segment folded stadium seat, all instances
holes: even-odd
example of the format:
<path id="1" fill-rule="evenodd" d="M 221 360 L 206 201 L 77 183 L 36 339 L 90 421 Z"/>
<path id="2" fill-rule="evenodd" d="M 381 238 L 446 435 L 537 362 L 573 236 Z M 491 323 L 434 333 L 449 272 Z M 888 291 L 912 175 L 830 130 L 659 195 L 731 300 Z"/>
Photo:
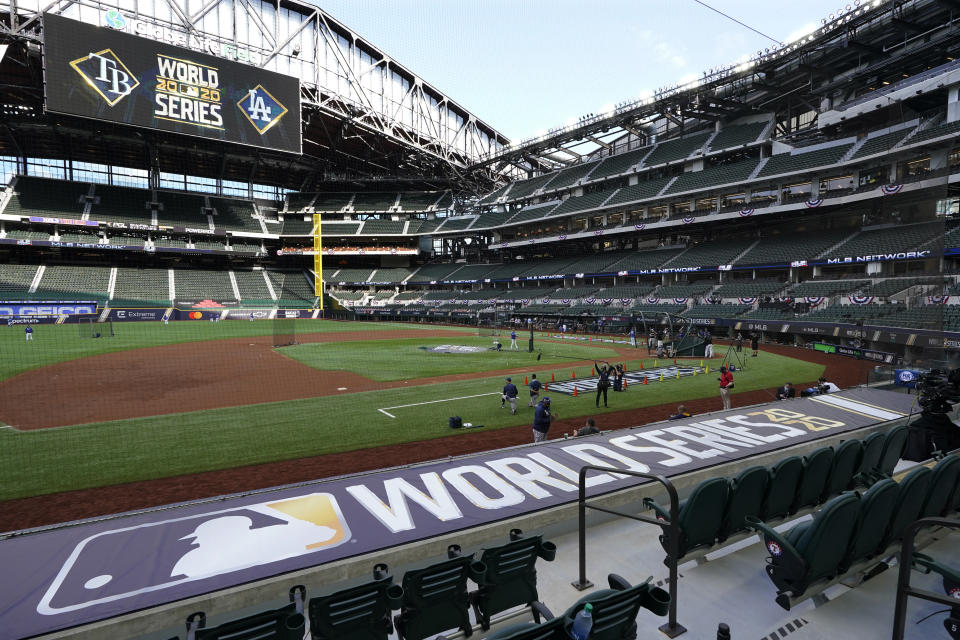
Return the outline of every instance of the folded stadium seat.
<path id="1" fill-rule="evenodd" d="M 786 610 L 790 610 L 790 599 L 802 596 L 813 582 L 838 575 L 840 561 L 844 556 L 855 527 L 859 513 L 860 499 L 852 492 L 832 498 L 810 521 L 801 523 L 782 535 L 756 519 L 749 519 L 750 528 L 755 530 L 762 536 L 766 547 L 771 554 L 765 570 L 777 589 L 776 603 Z"/>
<path id="2" fill-rule="evenodd" d="M 899 482 L 899 490 L 893 516 L 887 528 L 881 541 L 880 551 L 884 550 L 901 539 L 907 527 L 918 519 L 929 489 L 931 477 L 933 473 L 928 467 L 916 467 Z"/>
<path id="3" fill-rule="evenodd" d="M 386 564 L 377 564 L 373 570 L 374 581 L 339 591 L 330 595 L 311 598 L 308 604 L 311 638 L 315 640 L 385 640 L 394 632 L 390 612 L 401 607 L 403 595 L 403 589 L 394 583 Z"/>
<path id="4" fill-rule="evenodd" d="M 874 432 L 867 436 L 862 442 L 862 451 L 857 471 L 855 475 L 855 482 L 860 485 L 870 486 L 873 479 L 872 472 L 879 463 L 886 437 L 885 435 L 879 432 Z"/>
<path id="5" fill-rule="evenodd" d="M 700 483 L 693 491 L 687 499 L 681 501 L 678 508 L 678 525 L 680 537 L 677 560 L 682 559 L 687 552 L 698 547 L 714 545 L 724 514 L 730 486 L 726 478 L 713 478 Z M 645 506 L 654 510 L 658 520 L 669 522 L 670 512 L 651 498 L 646 498 L 642 501 Z M 665 551 L 670 552 L 670 541 L 665 529 L 659 538 Z"/>
<path id="6" fill-rule="evenodd" d="M 930 555 L 915 553 L 913 557 L 913 568 L 927 574 L 933 572 L 941 575 L 944 592 L 951 597 L 960 598 L 960 572 L 955 569 L 935 560 Z M 960 638 L 960 599 L 958 604 L 949 610 L 951 614 L 942 622 L 947 630 L 950 637 L 955 639 Z"/>
<path id="7" fill-rule="evenodd" d="M 511 531 L 511 542 L 496 548 L 484 550 L 479 560 L 487 569 L 478 583 L 481 588 L 469 594 L 474 613 L 483 630 L 489 630 L 491 616 L 517 606 L 531 606 L 539 600 L 537 588 L 535 564 L 538 558 L 553 562 L 556 555 L 556 545 L 548 541 L 543 541 L 541 536 L 523 537 L 519 528 Z M 532 610 L 536 622 L 541 622 L 536 608 Z"/>
<path id="8" fill-rule="evenodd" d="M 593 625 L 589 638 L 593 640 L 625 640 L 637 637 L 637 617 L 640 609 L 644 608 L 659 616 L 667 615 L 670 603 L 670 596 L 668 592 L 650 584 L 651 578 L 636 586 L 632 586 L 623 578 L 615 574 L 608 574 L 609 589 L 598 590 L 583 597 L 567 610 L 562 617 L 565 621 L 565 628 L 571 627 L 576 614 L 589 602 L 592 606 Z"/>
<path id="9" fill-rule="evenodd" d="M 790 456 L 780 461 L 770 469 L 770 480 L 764 502 L 761 520 L 766 521 L 785 517 L 791 514 L 797 491 L 803 471 L 803 460 L 797 456 Z"/>
<path id="10" fill-rule="evenodd" d="M 887 434 L 884 443 L 883 450 L 874 472 L 876 477 L 891 477 L 894 469 L 899 461 L 907 443 L 908 433 L 908 427 L 904 425 L 900 425 L 891 429 Z"/>
<path id="11" fill-rule="evenodd" d="M 460 629 L 467 637 L 472 636 L 472 628 L 469 617 L 469 603 L 467 585 L 468 578 L 479 585 L 487 568 L 469 556 L 461 556 L 459 546 L 453 545 L 447 550 L 450 559 L 423 569 L 407 571 L 403 579 L 403 600 L 400 614 L 393 618 L 400 640 L 420 640 L 454 628 Z"/>
<path id="12" fill-rule="evenodd" d="M 523 623 L 506 627 L 490 635 L 486 636 L 484 640 L 569 640 L 570 636 L 565 629 L 565 619 L 561 617 L 555 617 L 543 623 Z M 543 609 L 541 604 L 540 612 L 543 617 L 550 614 L 549 610 Z M 435 640 L 446 640 L 446 636 L 440 635 Z"/>
<path id="13" fill-rule="evenodd" d="M 290 604 L 277 609 L 259 613 L 225 623 L 210 629 L 205 629 L 206 617 L 204 612 L 193 613 L 187 619 L 187 640 L 301 640 L 305 633 L 306 628 L 303 610 L 305 587 L 299 585 L 289 589 Z"/>
<path id="14" fill-rule="evenodd" d="M 840 566 L 843 573 L 855 563 L 872 557 L 879 552 L 882 539 L 891 520 L 899 492 L 899 485 L 891 479 L 882 479 L 867 490 L 861 497 L 860 511 L 854 532 Z"/>
<path id="15" fill-rule="evenodd" d="M 862 451 L 862 443 L 858 440 L 848 440 L 840 443 L 835 452 L 832 468 L 821 500 L 824 501 L 850 488 L 853 483 L 853 478 L 858 469 Z"/>
<path id="16" fill-rule="evenodd" d="M 947 511 L 948 505 L 953 496 L 960 473 L 960 458 L 956 455 L 950 455 L 941 459 L 933 469 L 930 484 L 930 489 L 920 513 L 920 517 L 939 517 Z"/>
<path id="17" fill-rule="evenodd" d="M 833 466 L 834 456 L 834 451 L 832 447 L 824 447 L 815 450 L 803 458 L 804 470 L 797 490 L 795 502 L 791 511 L 795 512 L 806 507 L 813 507 L 821 503 L 821 498 L 825 491 L 827 482 Z"/>
<path id="18" fill-rule="evenodd" d="M 770 479 L 770 472 L 766 467 L 754 466 L 744 470 L 737 476 L 730 480 L 729 497 L 726 508 L 717 537 L 721 543 L 731 535 L 747 530 L 745 518 L 749 516 L 759 517 L 761 513 L 764 499 Z"/>

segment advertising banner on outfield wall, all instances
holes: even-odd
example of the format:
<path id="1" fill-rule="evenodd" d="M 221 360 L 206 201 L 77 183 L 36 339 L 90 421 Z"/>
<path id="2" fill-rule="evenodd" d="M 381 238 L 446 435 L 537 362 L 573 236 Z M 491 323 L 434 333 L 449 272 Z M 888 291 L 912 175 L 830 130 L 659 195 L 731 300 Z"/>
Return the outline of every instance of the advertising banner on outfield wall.
<path id="1" fill-rule="evenodd" d="M 111 309 L 108 316 L 109 320 L 122 322 L 133 321 L 159 321 L 163 319 L 167 309 L 157 308 L 144 308 L 142 309 Z"/>
<path id="2" fill-rule="evenodd" d="M 300 154 L 301 150 L 299 82 L 297 78 L 156 41 L 46 13 L 43 17 L 45 88 L 46 107 L 48 111 Z M 118 13 L 117 20 L 127 19 Z"/>
<path id="3" fill-rule="evenodd" d="M 56 317 L 61 316 L 90 315 L 98 313 L 98 301 L 0 301 L 0 318 L 27 316 L 49 316 Z"/>
<path id="4" fill-rule="evenodd" d="M 577 502 L 579 468 L 588 464 L 674 476 L 907 416 L 914 398 L 910 395 L 873 389 L 855 389 L 828 395 L 755 406 L 569 440 L 561 439 L 535 445 L 338 478 L 261 493 L 28 533 L 0 541 L 0 563 L 5 573 L 0 585 L 0 626 L 9 637 L 34 636 L 351 557 Z M 587 477 L 588 494 L 592 497 L 641 483 L 637 478 L 596 471 Z"/>

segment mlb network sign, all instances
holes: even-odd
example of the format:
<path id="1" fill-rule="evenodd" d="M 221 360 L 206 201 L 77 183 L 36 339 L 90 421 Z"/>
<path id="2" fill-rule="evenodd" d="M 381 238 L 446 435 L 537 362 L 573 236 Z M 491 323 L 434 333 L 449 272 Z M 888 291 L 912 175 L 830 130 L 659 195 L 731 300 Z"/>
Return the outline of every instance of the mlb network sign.
<path id="1" fill-rule="evenodd" d="M 117 122 L 142 127 L 297 153 L 301 151 L 299 84 L 298 79 L 160 42 L 156 42 L 105 27 L 99 27 L 49 14 L 44 14 L 46 105 L 48 111 Z"/>

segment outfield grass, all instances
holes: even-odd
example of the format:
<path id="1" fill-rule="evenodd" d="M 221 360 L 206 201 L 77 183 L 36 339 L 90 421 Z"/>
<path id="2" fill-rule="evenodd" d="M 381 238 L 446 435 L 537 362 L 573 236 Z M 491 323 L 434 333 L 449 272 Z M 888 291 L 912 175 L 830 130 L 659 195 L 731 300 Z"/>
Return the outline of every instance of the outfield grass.
<path id="1" fill-rule="evenodd" d="M 533 410 L 526 407 L 525 390 L 521 389 L 521 408 L 516 417 L 501 408 L 498 393 L 503 383 L 502 376 L 479 376 L 474 380 L 386 389 L 308 399 L 23 432 L 0 428 L 0 500 L 326 454 L 459 435 L 447 427 L 447 416 L 456 415 L 490 430 L 532 423 Z M 717 396 L 715 375 L 707 375 L 630 388 L 626 393 L 610 394 L 611 411 Z M 737 375 L 736 394 L 761 389 L 772 389 L 788 378 L 799 381 L 814 380 L 823 372 L 823 366 L 765 352 L 762 357 L 751 361 L 749 369 Z M 594 415 L 602 429 L 604 409 L 596 411 L 590 393 L 576 398 L 553 394 L 555 412 L 563 419 Z M 395 360 L 393 352 L 374 348 L 384 369 Z M 560 364 L 554 372 L 558 380 L 570 378 L 570 366 Z M 488 393 L 493 395 L 429 404 L 418 403 Z M 390 410 L 395 420 L 377 410 L 402 405 L 416 405 Z M 521 383 L 525 365 L 519 361 L 515 379 Z M 538 376 L 549 381 L 550 370 Z M 720 363 L 716 360 L 708 362 L 713 370 Z M 414 348 L 425 341 L 409 341 Z"/>
<path id="2" fill-rule="evenodd" d="M 537 365 L 557 364 L 562 360 L 621 360 L 616 351 L 608 347 L 580 343 L 562 344 L 544 343 L 541 360 L 536 360 L 540 351 L 529 353 L 525 343 L 521 351 L 504 350 L 497 352 L 489 351 L 491 338 L 463 336 L 455 338 L 438 338 L 386 340 L 373 340 L 350 343 L 347 349 L 337 343 L 309 343 L 279 349 L 282 354 L 316 369 L 330 371 L 350 371 L 375 381 L 382 382 L 507 369 L 520 369 Z M 432 351 L 428 348 L 449 344 L 478 348 L 482 351 L 471 353 L 445 353 Z M 382 356 L 390 353 L 389 359 Z"/>
<path id="3" fill-rule="evenodd" d="M 164 345 L 245 337 L 273 336 L 273 322 L 267 319 L 251 322 L 234 320 L 217 323 L 178 321 L 165 325 L 161 322 L 114 322 L 115 337 L 99 339 L 80 338 L 78 325 L 34 325 L 34 338 L 32 342 L 25 342 L 23 325 L 0 326 L 0 380 L 43 366 L 104 353 Z M 476 335 L 476 329 L 467 327 L 461 329 L 410 323 L 389 323 L 301 320 L 296 323 L 296 331 L 306 333 L 328 333 L 360 331 L 375 332 L 387 330 L 460 330 L 466 335 Z"/>

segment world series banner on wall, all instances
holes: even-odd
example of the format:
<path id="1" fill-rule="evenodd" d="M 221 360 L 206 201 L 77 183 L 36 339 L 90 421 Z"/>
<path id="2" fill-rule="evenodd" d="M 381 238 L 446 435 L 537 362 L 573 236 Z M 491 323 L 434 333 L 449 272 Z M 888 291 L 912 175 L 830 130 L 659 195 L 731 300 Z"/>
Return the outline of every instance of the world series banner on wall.
<path id="1" fill-rule="evenodd" d="M 296 78 L 184 48 L 128 34 L 113 28 L 95 26 L 48 13 L 44 15 L 45 104 L 48 111 L 295 153 L 301 153 L 299 82 Z"/>

